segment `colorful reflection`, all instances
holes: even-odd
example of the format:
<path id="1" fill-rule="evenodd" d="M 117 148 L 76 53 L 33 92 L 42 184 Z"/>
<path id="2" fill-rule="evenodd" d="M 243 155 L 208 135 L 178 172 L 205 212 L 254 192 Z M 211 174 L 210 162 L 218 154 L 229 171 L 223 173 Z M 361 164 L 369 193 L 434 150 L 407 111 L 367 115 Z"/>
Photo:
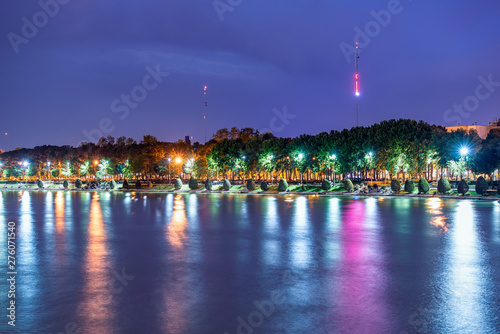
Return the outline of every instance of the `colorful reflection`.
<path id="1" fill-rule="evenodd" d="M 442 210 L 444 205 L 443 203 L 443 199 L 439 198 L 429 198 L 426 203 L 428 208 L 428 212 L 432 215 L 430 222 L 430 224 L 438 228 L 444 232 L 449 232 L 448 226 L 447 217 Z"/>
<path id="2" fill-rule="evenodd" d="M 185 208 L 185 204 L 182 195 L 178 194 L 174 197 L 174 202 L 172 218 L 168 225 L 167 230 L 167 237 L 170 244 L 176 247 L 182 247 L 186 239 L 186 234 L 187 220 Z"/>
<path id="3" fill-rule="evenodd" d="M 101 206 L 98 193 L 93 193 L 90 205 L 90 210 L 87 237 L 87 244 L 84 263 L 84 286 L 82 290 L 83 296 L 83 301 L 79 306 L 78 313 L 82 320 L 79 324 L 85 331 L 91 333 L 103 332 L 111 332 L 112 318 L 114 306 L 113 294 L 110 288 L 110 282 L 114 282 L 109 269 L 110 263 L 110 255 L 107 246 L 107 237 L 103 219 Z"/>
<path id="4" fill-rule="evenodd" d="M 497 295 L 497 291 L 494 287 L 492 273 L 488 268 L 489 259 L 481 241 L 478 226 L 477 214 L 474 209 L 472 201 L 462 200 L 457 203 L 453 216 L 453 225 L 450 230 L 444 263 L 445 267 L 441 276 L 442 280 L 438 290 L 442 304 L 437 307 L 448 312 L 444 320 L 447 324 L 447 330 L 458 333 L 467 327 L 467 332 L 476 333 L 483 332 L 488 323 L 487 319 L 497 315 L 488 304 L 492 302 Z M 493 327 L 490 332 L 494 332 Z"/>
<path id="5" fill-rule="evenodd" d="M 390 333 L 390 315 L 383 297 L 387 292 L 388 286 L 388 279 L 385 267 L 386 257 L 380 230 L 377 226 L 382 223 L 376 219 L 377 215 L 375 203 L 376 199 L 370 198 L 366 200 L 351 200 L 345 206 L 343 212 L 343 227 L 341 232 L 341 259 L 339 265 L 339 289 L 333 297 L 338 299 L 339 308 L 337 317 L 341 323 L 341 328 L 349 328 L 358 333 Z M 358 320 L 362 314 L 364 321 Z"/>
<path id="6" fill-rule="evenodd" d="M 163 296 L 162 321 L 163 332 L 168 333 L 184 333 L 187 322 L 186 316 L 187 312 L 187 306 L 185 302 L 188 297 L 190 289 L 188 283 L 187 270 L 183 264 L 186 262 L 186 235 L 187 221 L 185 203 L 182 194 L 176 194 L 173 201 L 173 210 L 172 217 L 167 228 L 167 240 L 172 247 L 174 254 L 168 257 L 170 261 L 180 266 L 180 269 L 173 272 L 166 271 L 165 275 L 173 279 L 166 281 L 160 291 Z"/>

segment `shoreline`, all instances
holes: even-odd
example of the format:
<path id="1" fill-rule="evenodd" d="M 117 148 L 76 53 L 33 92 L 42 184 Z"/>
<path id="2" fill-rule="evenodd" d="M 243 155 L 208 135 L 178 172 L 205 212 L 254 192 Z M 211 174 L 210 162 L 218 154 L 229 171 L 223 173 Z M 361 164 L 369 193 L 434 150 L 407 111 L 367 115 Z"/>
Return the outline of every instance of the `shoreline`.
<path id="1" fill-rule="evenodd" d="M 194 191 L 190 190 L 164 190 L 142 189 L 117 189 L 113 190 L 109 189 L 50 189 L 28 188 L 0 188 L 0 191 L 16 191 L 45 192 L 57 192 L 61 191 L 68 192 L 75 192 L 79 193 L 88 192 L 119 193 L 126 193 L 161 194 L 220 194 L 227 195 L 231 194 L 255 196 L 264 196 L 268 195 L 279 196 L 288 196 L 293 195 L 297 196 L 320 197 L 362 197 L 395 198 L 430 198 L 453 199 L 463 199 L 489 201 L 496 201 L 500 202 L 500 197 L 488 196 L 467 196 L 457 195 L 435 194 L 401 194 L 359 193 L 333 192 L 280 192 L 258 191 L 228 191 L 214 190 L 216 191 L 198 190 Z"/>

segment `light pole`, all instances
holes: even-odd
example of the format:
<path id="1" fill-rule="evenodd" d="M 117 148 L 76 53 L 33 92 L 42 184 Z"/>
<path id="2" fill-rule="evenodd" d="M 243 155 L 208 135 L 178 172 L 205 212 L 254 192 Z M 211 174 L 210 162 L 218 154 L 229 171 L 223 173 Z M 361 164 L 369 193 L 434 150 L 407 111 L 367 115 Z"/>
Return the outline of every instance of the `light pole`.
<path id="1" fill-rule="evenodd" d="M 466 147 L 462 147 L 460 150 L 461 158 L 464 159 L 465 165 L 466 165 L 467 156 L 469 153 L 469 149 Z M 461 179 L 463 179 L 462 169 L 461 171 L 460 169 L 461 175 Z M 468 179 L 468 171 L 467 173 L 467 181 Z"/>
<path id="2" fill-rule="evenodd" d="M 182 162 L 182 159 L 178 157 L 177 157 L 175 161 L 178 165 L 179 164 Z M 182 166 L 181 168 L 181 173 L 179 175 L 182 179 Z"/>
<path id="3" fill-rule="evenodd" d="M 24 160 L 23 165 L 25 168 L 25 185 L 27 182 L 27 170 L 29 166 L 29 164 L 26 160 L 25 162 Z"/>
<path id="4" fill-rule="evenodd" d="M 303 174 L 301 168 L 301 166 L 299 166 L 299 170 L 301 178 L 301 185 L 302 191 L 304 190 L 303 181 Z M 299 163 L 301 164 L 303 158 L 303 154 L 301 153 L 299 153 L 298 156 Z"/>
<path id="5" fill-rule="evenodd" d="M 96 160 L 94 161 L 95 171 L 95 178 L 97 182 L 97 168 L 98 160 Z"/>
<path id="6" fill-rule="evenodd" d="M 70 166 L 68 165 L 70 165 L 68 161 L 67 163 L 67 178 L 69 181 L 70 173 Z"/>
<path id="7" fill-rule="evenodd" d="M 333 154 L 331 157 L 331 158 L 333 161 L 332 167 L 333 179 L 333 187 L 335 187 L 335 180 L 336 182 L 335 174 L 335 170 L 334 165 L 336 158 L 336 154 Z"/>
<path id="8" fill-rule="evenodd" d="M 168 182 L 169 186 L 171 184 L 171 180 L 170 167 L 171 158 L 170 157 L 167 159 L 168 163 L 168 176 L 169 184 Z"/>
<path id="9" fill-rule="evenodd" d="M 49 177 L 49 185 L 51 181 L 51 168 L 50 170 L 51 163 L 49 160 L 47 163 L 48 167 Z"/>

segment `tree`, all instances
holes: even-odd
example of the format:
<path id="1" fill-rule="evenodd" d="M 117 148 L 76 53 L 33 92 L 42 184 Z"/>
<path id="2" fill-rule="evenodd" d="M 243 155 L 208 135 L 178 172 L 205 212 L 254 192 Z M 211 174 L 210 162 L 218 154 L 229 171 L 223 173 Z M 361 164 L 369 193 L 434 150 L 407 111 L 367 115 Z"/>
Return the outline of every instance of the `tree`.
<path id="1" fill-rule="evenodd" d="M 458 187 L 458 193 L 465 195 L 469 190 L 469 186 L 467 182 L 463 179 L 459 182 Z"/>
<path id="2" fill-rule="evenodd" d="M 391 190 L 396 193 L 399 193 L 401 189 L 401 185 L 399 180 L 395 179 L 392 179 L 391 182 Z"/>
<path id="3" fill-rule="evenodd" d="M 209 191 L 212 191 L 212 188 L 213 184 L 211 180 L 209 179 L 208 178 L 205 182 L 205 189 Z"/>
<path id="4" fill-rule="evenodd" d="M 344 179 L 344 188 L 346 192 L 352 192 L 352 191 L 354 187 L 352 181 L 350 179 L 346 179 L 345 181 Z"/>
<path id="5" fill-rule="evenodd" d="M 415 188 L 414 181 L 410 178 L 405 181 L 405 183 L 404 188 L 405 192 L 412 194 L 413 193 Z"/>
<path id="6" fill-rule="evenodd" d="M 224 179 L 222 188 L 224 189 L 222 190 L 229 191 L 231 187 L 231 184 L 229 180 L 228 179 Z"/>
<path id="7" fill-rule="evenodd" d="M 266 181 L 262 181 L 260 187 L 262 191 L 267 191 L 268 189 L 268 185 Z"/>
<path id="8" fill-rule="evenodd" d="M 124 189 L 128 189 L 129 188 L 129 184 L 127 180 L 125 178 L 122 185 L 123 190 Z"/>
<path id="9" fill-rule="evenodd" d="M 111 180 L 110 185 L 110 189 L 116 189 L 117 187 L 116 181 L 115 180 Z"/>
<path id="10" fill-rule="evenodd" d="M 488 184 L 484 177 L 481 176 L 477 179 L 476 184 L 476 193 L 482 195 L 486 194 L 486 193 L 488 189 Z"/>
<path id="11" fill-rule="evenodd" d="M 438 181 L 438 192 L 444 194 L 451 190 L 451 187 L 449 182 L 447 178 L 443 177 Z"/>
<path id="12" fill-rule="evenodd" d="M 63 188 L 67 189 L 69 185 L 68 181 L 66 180 L 64 180 L 63 183 Z"/>
<path id="13" fill-rule="evenodd" d="M 40 189 L 44 188 L 44 184 L 42 180 L 39 179 L 37 182 L 38 189 L 39 187 Z"/>
<path id="14" fill-rule="evenodd" d="M 79 189 L 82 187 L 82 182 L 80 178 L 76 178 L 78 179 L 75 181 L 75 187 Z"/>
<path id="15" fill-rule="evenodd" d="M 253 180 L 254 179 L 248 179 L 247 182 L 246 187 L 248 190 L 249 191 L 254 191 L 255 189 L 255 184 Z"/>
<path id="16" fill-rule="evenodd" d="M 136 180 L 135 187 L 136 189 L 140 189 L 141 188 L 141 184 L 140 180 Z"/>
<path id="17" fill-rule="evenodd" d="M 195 178 L 193 177 L 191 177 L 188 182 L 189 188 L 192 190 L 197 190 L 198 188 L 198 184 Z"/>
<path id="18" fill-rule="evenodd" d="M 175 190 L 180 190 L 182 187 L 183 186 L 182 181 L 180 178 L 177 178 L 174 183 L 174 186 Z"/>
<path id="19" fill-rule="evenodd" d="M 288 184 L 286 180 L 284 179 L 280 179 L 278 186 L 278 191 L 280 192 L 284 192 L 288 190 Z"/>
<path id="20" fill-rule="evenodd" d="M 322 190 L 326 191 L 325 192 L 331 189 L 331 184 L 327 179 L 323 179 L 322 184 Z"/>
<path id="21" fill-rule="evenodd" d="M 418 188 L 419 193 L 423 194 L 427 194 L 429 192 L 430 188 L 428 181 L 424 178 L 419 179 Z"/>
<path id="22" fill-rule="evenodd" d="M 51 174 L 53 175 L 51 176 L 56 178 L 58 177 L 60 173 L 59 169 L 52 169 Z"/>
<path id="23" fill-rule="evenodd" d="M 87 159 L 87 161 L 82 164 L 81 163 L 80 170 L 80 175 L 84 176 L 88 174 L 90 167 L 90 163 Z"/>

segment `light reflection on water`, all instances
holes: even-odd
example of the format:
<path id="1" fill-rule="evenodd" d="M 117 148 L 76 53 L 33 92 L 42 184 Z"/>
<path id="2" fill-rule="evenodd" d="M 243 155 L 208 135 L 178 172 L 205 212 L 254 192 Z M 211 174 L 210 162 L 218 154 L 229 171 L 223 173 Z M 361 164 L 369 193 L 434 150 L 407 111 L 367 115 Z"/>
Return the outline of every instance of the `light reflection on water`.
<path id="1" fill-rule="evenodd" d="M 268 300 L 271 292 L 278 289 L 284 293 L 285 304 L 275 305 L 274 312 L 254 331 L 263 333 L 344 332 L 354 333 L 447 332 L 498 332 L 500 325 L 496 314 L 499 307 L 500 204 L 487 202 L 408 198 L 371 198 L 283 196 L 249 196 L 235 195 L 73 193 L 59 192 L 0 192 L 1 257 L 6 248 L 5 226 L 8 221 L 16 221 L 18 229 L 19 313 L 23 314 L 18 328 L 24 332 L 64 332 L 67 322 L 75 322 L 84 333 L 237 333 L 238 317 L 245 319 L 256 310 L 254 302 Z M 119 293 L 109 290 L 115 271 L 123 269 L 137 277 Z M 429 311 L 414 322 L 415 310 L 424 308 Z M 1 281 L 0 290 L 5 291 L 6 282 Z M 6 271 L 2 261 L 0 270 Z"/>

